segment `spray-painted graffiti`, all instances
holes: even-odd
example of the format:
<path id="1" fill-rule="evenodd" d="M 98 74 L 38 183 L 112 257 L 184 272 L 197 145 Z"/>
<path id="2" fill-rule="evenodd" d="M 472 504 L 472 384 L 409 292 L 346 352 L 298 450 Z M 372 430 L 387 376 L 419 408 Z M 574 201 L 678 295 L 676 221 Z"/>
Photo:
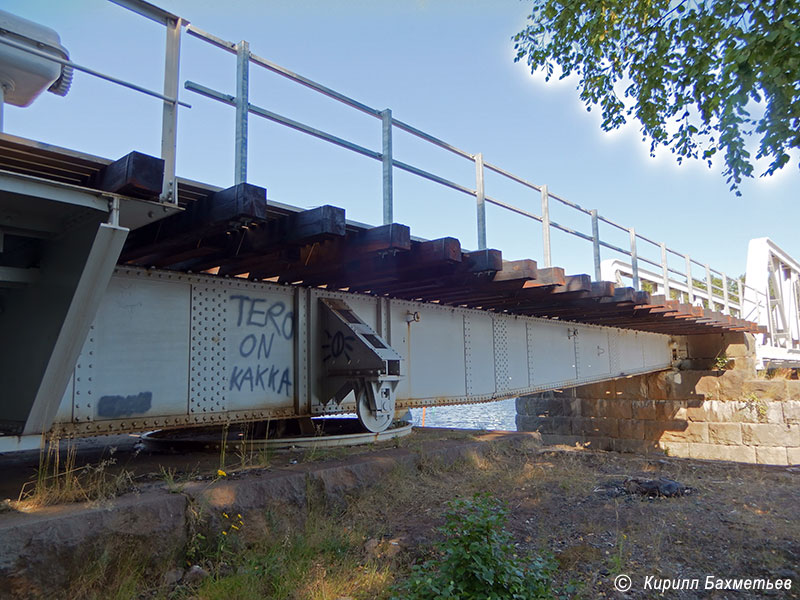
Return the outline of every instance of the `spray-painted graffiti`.
<path id="1" fill-rule="evenodd" d="M 152 393 L 148 391 L 137 394 L 125 396 L 118 395 L 112 396 L 102 396 L 99 401 L 97 407 L 97 416 L 101 418 L 117 418 L 126 417 L 139 414 L 143 414 L 149 411 L 152 405 Z"/>
<path id="2" fill-rule="evenodd" d="M 232 392 L 272 392 L 280 396 L 290 396 L 292 392 L 292 370 L 291 365 L 295 320 L 293 312 L 289 309 L 284 301 L 238 294 L 229 296 L 234 309 L 234 317 L 231 337 L 234 344 L 231 374 L 228 383 L 228 389 Z"/>
<path id="3" fill-rule="evenodd" d="M 322 344 L 324 362 L 335 359 L 344 354 L 348 362 L 351 358 L 350 354 L 353 350 L 352 342 L 355 340 L 354 336 L 346 335 L 341 331 L 337 331 L 332 335 L 326 328 L 325 332 L 327 343 Z"/>

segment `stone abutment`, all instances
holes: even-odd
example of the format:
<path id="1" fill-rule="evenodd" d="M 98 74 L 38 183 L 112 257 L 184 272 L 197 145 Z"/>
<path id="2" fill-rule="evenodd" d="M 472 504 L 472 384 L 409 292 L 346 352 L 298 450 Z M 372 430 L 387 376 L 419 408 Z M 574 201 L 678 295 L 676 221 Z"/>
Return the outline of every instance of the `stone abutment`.
<path id="1" fill-rule="evenodd" d="M 657 451 L 673 456 L 776 465 L 800 464 L 800 381 L 780 376 L 767 379 L 755 371 L 754 340 L 749 334 L 722 334 L 676 338 L 676 362 L 672 370 L 517 398 L 517 428 L 522 431 L 539 431 L 544 443 L 578 445 L 598 449 L 641 453 Z"/>

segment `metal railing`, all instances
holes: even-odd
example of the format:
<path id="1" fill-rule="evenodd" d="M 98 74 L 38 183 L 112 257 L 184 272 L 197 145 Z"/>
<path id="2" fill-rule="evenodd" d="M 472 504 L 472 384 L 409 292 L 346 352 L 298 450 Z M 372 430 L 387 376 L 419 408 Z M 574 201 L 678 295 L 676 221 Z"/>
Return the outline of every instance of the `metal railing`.
<path id="1" fill-rule="evenodd" d="M 5 45 L 57 63 L 85 73 L 102 80 L 127 88 L 163 101 L 161 148 L 161 157 L 165 162 L 164 182 L 160 201 L 177 204 L 177 190 L 175 186 L 177 131 L 177 109 L 178 105 L 191 109 L 191 105 L 178 99 L 181 28 L 188 26 L 188 21 L 158 7 L 140 0 L 109 0 L 112 2 L 163 25 L 166 31 L 165 68 L 163 93 L 158 92 L 102 72 L 15 41 L 4 35 L 0 35 L 0 43 Z M 3 129 L 0 121 L 0 134 Z"/>
<path id="2" fill-rule="evenodd" d="M 384 225 L 392 222 L 394 205 L 394 169 L 398 169 L 475 198 L 478 248 L 487 248 L 486 203 L 540 223 L 543 248 L 543 266 L 552 267 L 551 231 L 557 230 L 592 243 L 594 279 L 601 280 L 601 249 L 605 248 L 626 257 L 629 267 L 625 273 L 630 276 L 632 287 L 642 289 L 642 280 L 657 285 L 669 299 L 674 289 L 689 303 L 707 302 L 709 308 L 719 307 L 723 312 L 749 318 L 744 312 L 745 285 L 737 279 L 730 279 L 724 273 L 651 239 L 600 214 L 597 209 L 588 209 L 551 192 L 546 184 L 536 184 L 485 160 L 482 153 L 470 153 L 394 117 L 391 110 L 374 108 L 253 53 L 247 41 L 230 42 L 189 24 L 187 20 L 141 0 L 109 0 L 142 16 L 164 25 L 166 32 L 164 83 L 162 94 L 67 61 L 73 68 L 163 100 L 161 156 L 166 162 L 162 201 L 177 203 L 175 170 L 177 135 L 177 106 L 191 106 L 178 100 L 181 38 L 182 31 L 236 56 L 236 95 L 227 94 L 192 81 L 185 81 L 185 89 L 235 108 L 235 140 L 234 183 L 247 182 L 248 117 L 252 114 L 381 162 L 382 166 L 382 209 Z M 371 149 L 249 102 L 250 64 L 258 66 L 381 121 L 382 142 L 380 151 Z M 393 132 L 396 128 L 473 163 L 475 168 L 475 188 L 470 187 L 393 157 Z M 541 215 L 486 194 L 485 179 L 487 170 L 538 194 L 541 204 Z M 553 202 L 591 218 L 591 233 L 585 233 L 553 220 L 549 213 Z M 621 247 L 601 238 L 600 222 L 627 234 L 628 247 Z M 660 252 L 660 261 L 648 259 L 640 251 L 639 244 L 648 244 Z M 674 269 L 669 263 L 670 256 L 683 260 L 684 269 Z M 703 269 L 703 277 L 698 279 L 693 276 L 693 266 Z M 656 272 L 640 268 L 640 263 L 657 268 Z M 750 288 L 757 299 L 764 292 Z M 759 310 L 761 299 L 751 304 Z M 10 43 L 1 36 L 0 43 Z"/>
<path id="3" fill-rule="evenodd" d="M 706 302 L 709 308 L 719 307 L 724 313 L 741 315 L 743 311 L 743 283 L 737 279 L 729 279 L 724 273 L 651 239 L 600 214 L 598 210 L 583 207 L 551 192 L 546 184 L 535 184 L 485 160 L 482 153 L 473 154 L 394 117 L 391 110 L 374 108 L 333 89 L 303 76 L 251 52 L 248 41 L 230 42 L 189 24 L 185 29 L 188 34 L 235 55 L 237 59 L 237 96 L 215 90 L 193 81 L 186 81 L 184 86 L 187 90 L 234 107 L 236 111 L 235 183 L 244 182 L 247 176 L 247 140 L 248 116 L 252 114 L 381 162 L 383 173 L 382 183 L 383 224 L 392 223 L 394 204 L 393 169 L 399 169 L 475 198 L 478 249 L 487 248 L 486 203 L 491 204 L 542 224 L 543 263 L 546 268 L 552 266 L 551 230 L 557 230 L 592 243 L 595 280 L 601 280 L 601 248 L 607 249 L 625 256 L 629 260 L 632 288 L 641 289 L 640 262 L 660 269 L 660 287 L 669 299 L 672 289 L 679 290 L 688 303 Z M 256 65 L 315 91 L 381 121 L 382 142 L 380 151 L 368 148 L 249 102 L 249 64 Z M 475 167 L 475 188 L 466 186 L 414 165 L 394 159 L 392 152 L 393 131 L 401 130 L 473 163 Z M 541 202 L 541 215 L 530 211 L 486 194 L 485 171 L 490 171 L 539 194 Z M 550 219 L 550 207 L 553 201 L 591 218 L 591 235 Z M 602 222 L 627 234 L 630 245 L 625 249 L 601 238 L 599 224 Z M 660 252 L 660 262 L 641 256 L 638 243 L 650 244 Z M 683 259 L 685 270 L 678 270 L 669 265 L 669 255 Z M 704 280 L 695 279 L 692 270 L 693 265 L 704 270 Z M 734 282 L 736 293 L 731 293 L 728 282 Z M 653 282 L 653 273 L 647 272 L 646 281 Z M 715 284 L 714 273 L 720 282 Z"/>

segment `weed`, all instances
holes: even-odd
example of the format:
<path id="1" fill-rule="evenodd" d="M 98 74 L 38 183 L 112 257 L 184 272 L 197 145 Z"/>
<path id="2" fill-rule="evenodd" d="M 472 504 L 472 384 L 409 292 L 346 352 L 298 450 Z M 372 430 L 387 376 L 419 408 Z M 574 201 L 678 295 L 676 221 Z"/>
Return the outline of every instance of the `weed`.
<path id="1" fill-rule="evenodd" d="M 242 430 L 240 434 L 240 439 L 235 448 L 235 453 L 239 460 L 240 469 L 243 470 L 249 465 L 251 458 L 255 452 L 255 441 L 252 435 L 250 423 L 246 423 L 241 426 Z"/>
<path id="2" fill-rule="evenodd" d="M 226 453 L 228 441 L 229 424 L 225 423 L 222 428 L 220 447 L 219 465 L 218 472 L 218 476 L 225 476 L 226 464 Z"/>
<path id="3" fill-rule="evenodd" d="M 619 526 L 619 503 L 617 499 L 615 499 L 614 504 L 615 511 L 616 533 L 615 553 L 610 556 L 610 572 L 614 575 L 624 572 L 625 561 L 624 556 L 625 547 L 625 542 L 627 538 L 626 534 L 621 532 Z"/>
<path id="4" fill-rule="evenodd" d="M 729 368 L 733 363 L 733 359 L 727 357 L 724 351 L 723 351 L 715 357 L 714 362 L 714 368 L 717 370 L 725 370 Z"/>
<path id="5" fill-rule="evenodd" d="M 766 422 L 768 409 L 767 403 L 763 400 L 759 398 L 756 394 L 751 392 L 744 397 L 746 409 L 756 414 L 759 422 Z"/>
<path id="6" fill-rule="evenodd" d="M 240 548 L 240 536 L 244 527 L 244 521 L 241 514 L 230 515 L 226 512 L 221 512 L 222 519 L 219 534 L 216 539 L 216 547 L 212 556 L 208 557 L 212 567 L 218 569 L 221 564 L 229 562 L 236 557 L 237 552 Z"/>
<path id="7" fill-rule="evenodd" d="M 160 465 L 160 474 L 166 485 L 167 489 L 170 493 L 182 493 L 186 487 L 187 483 L 196 477 L 197 471 L 193 471 L 187 474 L 181 475 L 175 468 L 171 467 L 167 469 Z"/>
<path id="8" fill-rule="evenodd" d="M 556 567 L 551 557 L 520 557 L 515 554 L 512 534 L 507 530 L 508 510 L 500 501 L 486 494 L 477 494 L 471 499 L 462 499 L 451 502 L 445 516 L 445 525 L 439 530 L 446 538 L 436 545 L 436 557 L 413 567 L 410 577 L 396 587 L 395 600 L 434 600 L 438 598 L 492 598 L 497 600 L 521 598 L 536 599 L 554 598 L 550 581 Z"/>
<path id="9" fill-rule="evenodd" d="M 205 519 L 206 521 L 203 506 L 190 498 L 187 506 L 186 517 L 188 534 L 185 552 L 186 562 L 188 566 L 201 562 L 208 552 L 208 542 L 207 535 L 203 534 Z"/>
<path id="10" fill-rule="evenodd" d="M 60 438 L 52 438 L 42 445 L 36 479 L 23 485 L 14 508 L 28 510 L 42 506 L 81 501 L 90 501 L 110 499 L 134 488 L 132 474 L 124 469 L 116 473 L 111 472 L 110 467 L 116 464 L 116 460 L 113 456 L 115 448 L 110 449 L 110 456 L 93 465 L 77 466 L 77 447 L 68 440 L 63 459 Z"/>

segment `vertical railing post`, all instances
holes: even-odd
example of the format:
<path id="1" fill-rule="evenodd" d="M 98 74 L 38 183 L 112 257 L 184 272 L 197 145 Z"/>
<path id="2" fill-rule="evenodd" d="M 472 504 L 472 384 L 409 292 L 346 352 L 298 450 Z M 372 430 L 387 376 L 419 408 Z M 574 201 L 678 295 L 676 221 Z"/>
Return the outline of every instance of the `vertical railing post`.
<path id="1" fill-rule="evenodd" d="M 250 59 L 249 42 L 241 41 L 236 46 L 237 58 L 236 100 L 235 149 L 234 184 L 245 183 L 247 178 L 248 127 L 249 105 L 249 65 Z"/>
<path id="2" fill-rule="evenodd" d="M 629 228 L 630 244 L 631 263 L 633 284 L 633 288 L 638 291 L 640 287 L 638 259 L 635 228 Z"/>
<path id="3" fill-rule="evenodd" d="M 728 281 L 727 276 L 724 272 L 722 276 L 723 300 L 724 314 L 730 315 L 730 300 L 728 286 Z"/>
<path id="4" fill-rule="evenodd" d="M 393 222 L 393 168 L 392 145 L 392 113 L 390 109 L 386 109 L 381 112 L 382 124 L 382 169 L 383 205 L 383 224 L 386 225 Z"/>
<path id="5" fill-rule="evenodd" d="M 685 256 L 686 266 L 687 289 L 688 293 L 688 303 L 693 305 L 694 299 L 693 280 L 692 276 L 691 261 L 690 257 L 687 253 Z"/>
<path id="6" fill-rule="evenodd" d="M 4 118 L 5 88 L 3 84 L 0 84 L 0 133 L 3 133 L 4 129 L 3 130 L 4 124 Z"/>
<path id="7" fill-rule="evenodd" d="M 601 264 L 600 247 L 599 226 L 598 211 L 593 208 L 590 212 L 592 233 L 593 253 L 593 260 L 595 276 L 595 281 L 601 281 Z"/>
<path id="8" fill-rule="evenodd" d="M 549 193 L 547 185 L 541 185 L 541 191 L 542 219 L 543 259 L 545 268 L 552 267 L 551 254 L 550 229 L 549 202 Z"/>
<path id="9" fill-rule="evenodd" d="M 178 103 L 165 101 L 163 105 L 162 118 L 161 157 L 164 161 L 164 174 L 161 201 L 177 204 L 178 200 L 177 187 L 175 183 Z M 179 75 L 181 32 L 183 21 L 179 18 L 174 20 L 170 20 L 165 24 L 166 32 L 165 66 L 164 71 L 164 95 L 177 100 L 179 91 Z"/>
<path id="10" fill-rule="evenodd" d="M 667 249 L 665 243 L 660 243 L 661 255 L 661 260 L 663 284 L 665 300 L 670 300 L 671 298 L 670 292 L 669 275 L 668 258 Z"/>
<path id="11" fill-rule="evenodd" d="M 736 286 L 739 303 L 738 310 L 739 308 L 739 318 L 742 318 L 744 315 L 744 299 L 741 279 L 737 278 L 736 281 Z"/>
<path id="12" fill-rule="evenodd" d="M 477 153 L 474 158 L 476 170 L 476 186 L 477 218 L 478 249 L 483 250 L 487 248 L 486 229 L 485 196 L 484 173 L 484 166 L 482 153 Z"/>
<path id="13" fill-rule="evenodd" d="M 709 265 L 705 263 L 705 276 L 708 295 L 708 300 L 709 304 L 708 307 L 710 310 L 714 310 L 713 291 L 713 284 Z"/>

